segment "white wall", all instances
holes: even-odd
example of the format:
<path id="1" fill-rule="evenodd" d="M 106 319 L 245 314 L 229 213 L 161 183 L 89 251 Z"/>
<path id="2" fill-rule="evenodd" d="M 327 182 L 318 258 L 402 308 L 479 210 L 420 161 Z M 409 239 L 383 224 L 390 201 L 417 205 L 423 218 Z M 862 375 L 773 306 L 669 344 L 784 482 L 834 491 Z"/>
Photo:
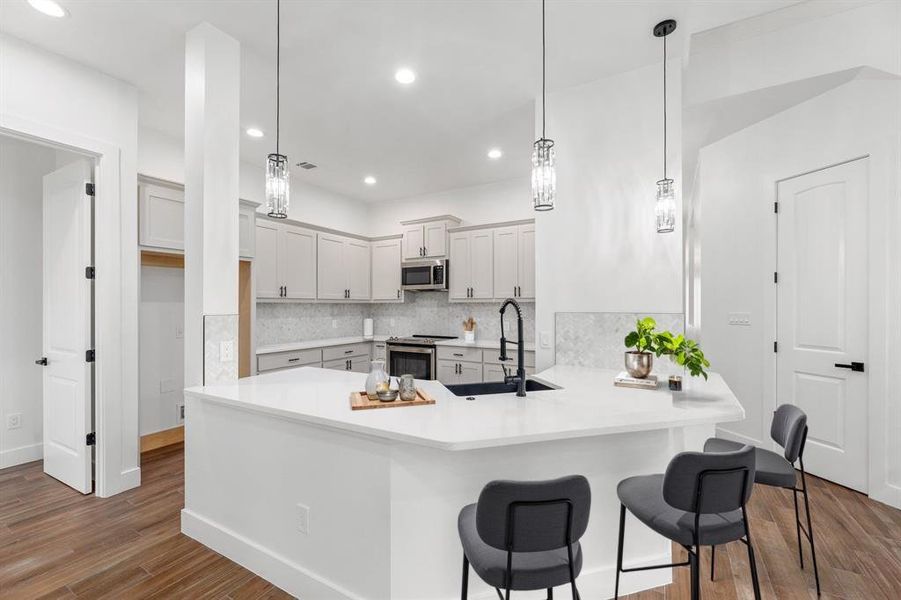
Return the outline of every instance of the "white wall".
<path id="1" fill-rule="evenodd" d="M 40 459 L 42 455 L 42 370 L 34 363 L 42 354 L 42 177 L 55 169 L 55 155 L 52 149 L 0 135 L 0 283 L 0 372 L 0 468 Z M 12 414 L 20 414 L 21 428 L 7 429 L 7 419 Z"/>
<path id="2" fill-rule="evenodd" d="M 138 421 L 138 295 L 137 208 L 135 201 L 137 140 L 137 92 L 131 85 L 7 36 L 0 37 L 0 129 L 55 142 L 65 147 L 85 150 L 98 157 L 96 200 L 101 208 L 95 215 L 96 281 L 96 335 L 95 420 L 98 436 L 95 451 L 97 495 L 108 496 L 140 484 Z"/>
<path id="3" fill-rule="evenodd" d="M 174 427 L 180 423 L 177 419 L 177 406 L 183 403 L 184 375 L 184 269 L 142 266 L 141 271 L 140 339 L 140 433 L 145 435 Z"/>
<path id="4" fill-rule="evenodd" d="M 368 204 L 368 215 L 369 235 L 375 236 L 397 234 L 401 229 L 401 221 L 451 214 L 462 219 L 464 226 L 533 218 L 528 167 L 526 164 L 522 178 L 456 189 L 410 198 Z"/>
<path id="5" fill-rule="evenodd" d="M 656 234 L 654 215 L 656 181 L 662 178 L 662 109 L 661 64 L 620 74 L 591 84 L 553 93 L 548 96 L 547 134 L 557 145 L 557 202 L 554 211 L 536 214 L 536 315 L 539 340 L 538 368 L 553 364 L 554 316 L 556 312 L 605 312 L 682 313 L 682 226 L 669 234 Z M 668 66 L 668 95 L 669 127 L 668 175 L 676 180 L 677 210 L 681 210 L 680 99 L 680 61 L 672 60 Z"/>
<path id="6" fill-rule="evenodd" d="M 870 495 L 881 500 L 901 502 L 901 397 L 894 374 L 879 369 L 878 361 L 885 357 L 890 371 L 901 361 L 901 287 L 898 204 L 901 199 L 899 156 L 901 149 L 901 82 L 889 80 L 857 80 L 803 103 L 702 149 L 700 161 L 700 198 L 702 265 L 700 325 L 705 352 L 745 406 L 747 420 L 724 427 L 725 434 L 757 444 L 769 444 L 769 421 L 776 404 L 772 344 L 775 337 L 775 291 L 772 279 L 776 261 L 776 226 L 773 211 L 777 180 L 864 155 L 870 155 L 870 202 L 876 221 L 870 232 L 871 240 L 887 239 L 883 254 L 869 256 L 885 286 L 876 303 L 892 308 L 871 330 L 871 343 L 876 342 L 877 356 L 871 356 L 868 364 L 871 392 L 880 395 L 871 415 L 880 426 L 871 432 L 881 450 L 871 455 Z M 728 326 L 729 312 L 750 312 L 751 324 L 747 327 Z M 885 339 L 873 339 L 874 331 Z"/>

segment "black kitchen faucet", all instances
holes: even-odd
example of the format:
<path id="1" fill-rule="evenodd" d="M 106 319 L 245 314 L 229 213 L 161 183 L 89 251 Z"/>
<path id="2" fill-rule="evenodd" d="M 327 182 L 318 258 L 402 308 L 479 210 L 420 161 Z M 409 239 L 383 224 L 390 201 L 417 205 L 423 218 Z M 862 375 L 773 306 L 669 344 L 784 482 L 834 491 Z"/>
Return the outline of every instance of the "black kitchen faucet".
<path id="1" fill-rule="evenodd" d="M 504 380 L 505 384 L 515 383 L 517 387 L 516 397 L 526 397 L 526 376 L 524 362 L 523 321 L 521 307 L 515 299 L 509 298 L 505 300 L 500 309 L 501 328 L 500 347 L 500 354 L 499 359 L 502 363 L 505 375 Z M 504 331 L 504 316 L 506 309 L 511 304 L 516 311 L 517 315 L 518 338 L 516 342 L 509 341 L 505 338 Z M 512 343 L 517 345 L 517 356 L 518 364 L 516 375 L 507 375 L 507 370 L 503 363 L 512 360 L 507 357 L 506 348 L 506 343 Z"/>

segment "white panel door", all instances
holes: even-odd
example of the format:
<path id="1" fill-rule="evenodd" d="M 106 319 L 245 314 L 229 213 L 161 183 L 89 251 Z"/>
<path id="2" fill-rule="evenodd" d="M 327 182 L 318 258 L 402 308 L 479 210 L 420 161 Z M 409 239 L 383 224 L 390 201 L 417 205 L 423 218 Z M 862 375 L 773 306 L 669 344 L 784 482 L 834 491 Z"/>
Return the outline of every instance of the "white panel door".
<path id="1" fill-rule="evenodd" d="M 518 274 L 517 260 L 518 256 L 518 231 L 516 225 L 494 229 L 494 233 L 493 292 L 496 298 L 514 298 L 517 284 Z"/>
<path id="2" fill-rule="evenodd" d="M 806 469 L 816 475 L 863 492 L 867 491 L 867 430 L 868 374 L 837 366 L 867 362 L 868 336 L 868 283 L 867 222 L 868 208 L 867 159 L 862 159 L 780 182 L 778 186 L 778 319 L 777 390 L 779 403 L 794 403 L 807 413 L 809 432 L 804 455 Z"/>
<path id="3" fill-rule="evenodd" d="M 91 181 L 91 168 L 87 161 L 81 160 L 45 176 L 43 182 L 43 349 L 47 364 L 43 368 L 43 466 L 44 472 L 83 493 L 92 492 L 92 453 L 85 436 L 92 431 L 92 363 L 86 362 L 86 351 L 92 349 L 91 281 L 85 277 L 85 267 L 92 265 L 92 200 L 85 192 L 85 184 Z"/>
<path id="4" fill-rule="evenodd" d="M 318 289 L 317 298 L 322 299 L 332 299 L 341 300 L 346 299 L 347 284 L 348 278 L 346 270 L 344 257 L 345 239 L 341 237 L 328 234 L 318 234 L 318 257 L 317 261 L 318 281 Z"/>
<path id="5" fill-rule="evenodd" d="M 471 284 L 471 238 L 469 232 L 458 232 L 450 234 L 449 285 L 449 298 L 454 299 L 467 299 Z"/>
<path id="6" fill-rule="evenodd" d="M 418 259 L 423 257 L 424 241 L 424 233 L 422 225 L 414 225 L 406 227 L 403 231 L 403 254 L 404 260 L 409 260 Z"/>
<path id="7" fill-rule="evenodd" d="M 344 258 L 347 274 L 347 287 L 349 291 L 349 298 L 359 300 L 370 300 L 371 274 L 370 242 L 352 239 L 345 241 Z"/>
<path id="8" fill-rule="evenodd" d="M 425 256 L 430 258 L 439 257 L 447 256 L 447 227 L 445 222 L 438 223 L 429 223 L 424 225 L 424 238 Z"/>
<path id="9" fill-rule="evenodd" d="M 371 251 L 372 265 L 372 300 L 396 300 L 401 298 L 401 263 L 402 241 L 398 239 L 381 241 L 372 243 Z"/>
<path id="10" fill-rule="evenodd" d="M 535 299 L 535 228 L 534 224 L 518 226 L 518 254 L 517 258 L 518 288 L 518 297 L 526 299 Z"/>
<path id="11" fill-rule="evenodd" d="M 493 251 L 493 230 L 478 230 L 470 232 L 470 283 L 471 291 L 470 298 L 489 299 L 494 297 L 493 288 L 493 268 L 494 264 Z"/>
<path id="12" fill-rule="evenodd" d="M 139 204 L 139 245 L 146 246 L 184 250 L 184 192 L 170 188 L 143 183 L 140 187 Z"/>
<path id="13" fill-rule="evenodd" d="M 283 297 L 297 299 L 315 299 L 317 291 L 316 285 L 317 279 L 317 237 L 315 232 L 290 225 L 280 225 L 278 263 L 279 279 L 284 288 Z"/>
<path id="14" fill-rule="evenodd" d="M 278 258 L 279 250 L 279 228 L 278 224 L 261 219 L 256 222 L 256 254 L 254 264 L 254 271 L 256 282 L 256 297 L 261 298 L 276 298 L 281 297 L 281 289 L 282 283 L 280 279 Z"/>

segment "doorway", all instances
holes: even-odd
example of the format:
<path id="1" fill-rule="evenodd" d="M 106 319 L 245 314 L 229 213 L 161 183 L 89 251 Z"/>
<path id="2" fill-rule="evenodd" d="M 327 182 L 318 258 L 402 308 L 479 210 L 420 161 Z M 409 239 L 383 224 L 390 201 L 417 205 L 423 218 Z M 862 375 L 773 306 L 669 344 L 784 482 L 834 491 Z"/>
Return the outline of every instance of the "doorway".
<path id="1" fill-rule="evenodd" d="M 44 472 L 85 495 L 94 491 L 94 342 L 93 233 L 94 161 L 79 154 L 0 135 L 0 242 L 0 269 L 4 283 L 0 292 L 0 312 L 4 331 L 0 361 L 0 410 L 6 419 L 0 435 L 0 468 L 42 459 Z"/>
<path id="2" fill-rule="evenodd" d="M 805 447 L 805 465 L 810 473 L 864 493 L 868 492 L 868 413 L 869 385 L 867 369 L 869 336 L 868 185 L 868 158 L 862 158 L 780 181 L 777 190 L 778 267 L 777 276 L 777 329 L 778 339 L 776 387 L 778 404 L 791 402 L 807 412 L 810 432 Z"/>

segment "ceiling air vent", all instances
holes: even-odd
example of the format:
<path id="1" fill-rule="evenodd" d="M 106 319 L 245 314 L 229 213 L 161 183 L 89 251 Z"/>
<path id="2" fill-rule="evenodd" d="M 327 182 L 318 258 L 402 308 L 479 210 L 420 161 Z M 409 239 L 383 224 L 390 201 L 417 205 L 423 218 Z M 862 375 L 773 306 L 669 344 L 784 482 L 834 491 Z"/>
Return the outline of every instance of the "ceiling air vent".
<path id="1" fill-rule="evenodd" d="M 314 164 L 309 162 L 303 161 L 298 163 L 295 165 L 304 169 L 309 170 L 317 168 L 317 165 Z"/>

